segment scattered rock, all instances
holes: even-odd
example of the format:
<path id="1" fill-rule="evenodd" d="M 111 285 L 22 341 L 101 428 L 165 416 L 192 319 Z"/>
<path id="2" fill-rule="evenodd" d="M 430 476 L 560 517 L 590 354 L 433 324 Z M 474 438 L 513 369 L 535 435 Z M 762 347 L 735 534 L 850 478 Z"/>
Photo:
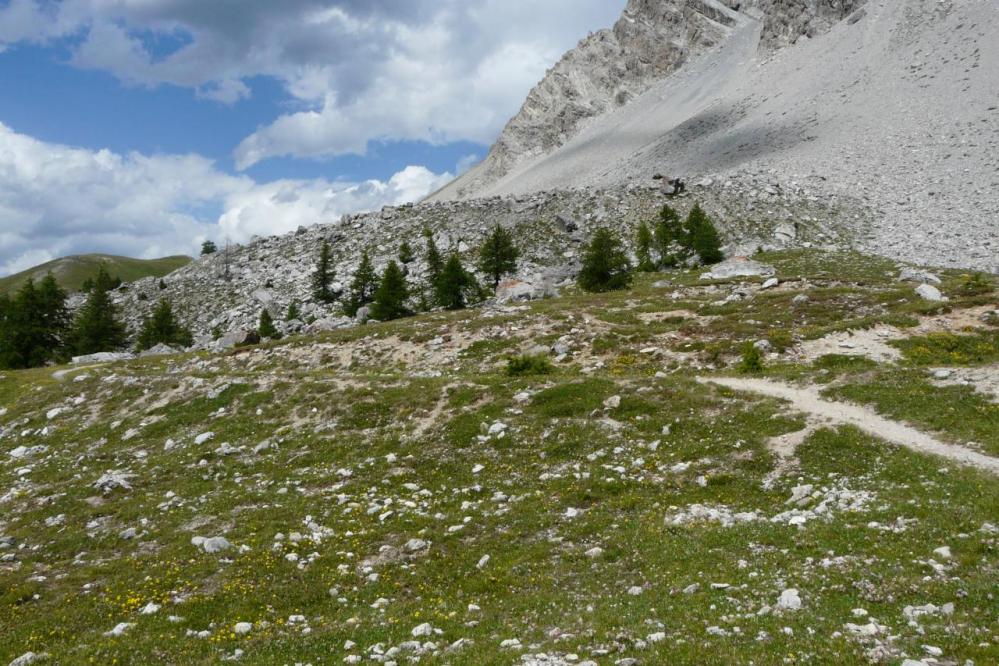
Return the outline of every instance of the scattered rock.
<path id="1" fill-rule="evenodd" d="M 706 280 L 723 280 L 738 277 L 770 277 L 775 275 L 776 269 L 772 266 L 743 257 L 736 257 L 712 266 L 710 271 L 702 274 L 699 279 Z"/>
<path id="2" fill-rule="evenodd" d="M 935 302 L 942 302 L 947 300 L 937 288 L 928 284 L 922 284 L 914 290 L 918 296 L 925 300 Z"/>

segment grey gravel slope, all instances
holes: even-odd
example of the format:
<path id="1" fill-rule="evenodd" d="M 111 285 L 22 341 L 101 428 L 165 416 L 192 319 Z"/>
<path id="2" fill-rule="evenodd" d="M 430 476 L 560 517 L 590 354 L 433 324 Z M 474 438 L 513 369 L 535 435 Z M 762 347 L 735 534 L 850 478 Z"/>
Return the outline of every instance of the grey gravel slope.
<path id="1" fill-rule="evenodd" d="M 594 120 L 563 146 L 545 155 L 525 162 L 503 178 L 471 194 L 478 196 L 520 194 L 539 190 L 647 183 L 654 172 L 677 173 L 722 184 L 762 173 L 790 187 L 799 180 L 820 181 L 823 192 L 839 196 L 862 216 L 862 247 L 909 261 L 999 270 L 999 3 L 987 0 L 875 0 L 815 39 L 805 39 L 770 56 L 756 47 L 767 22 L 742 14 L 741 25 L 723 45 L 658 83 L 632 103 Z"/>

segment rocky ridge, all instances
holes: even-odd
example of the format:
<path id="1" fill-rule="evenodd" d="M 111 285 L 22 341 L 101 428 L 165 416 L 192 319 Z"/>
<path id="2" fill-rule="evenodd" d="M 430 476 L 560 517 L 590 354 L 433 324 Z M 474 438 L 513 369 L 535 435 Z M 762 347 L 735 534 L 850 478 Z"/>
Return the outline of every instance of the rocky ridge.
<path id="1" fill-rule="evenodd" d="M 255 328 L 262 308 L 268 308 L 283 333 L 314 332 L 351 326 L 357 322 L 342 315 L 339 304 L 321 304 L 311 294 L 311 277 L 322 241 L 330 241 L 335 267 L 334 291 L 342 291 L 352 278 L 363 249 L 368 250 L 378 272 L 397 256 L 400 242 L 408 239 L 418 257 L 406 268 L 411 288 L 419 288 L 426 280 L 422 230 L 429 227 L 441 252 L 458 251 L 469 268 L 474 266 L 476 252 L 487 231 L 496 223 L 513 230 L 522 253 L 517 272 L 501 285 L 499 300 L 537 298 L 553 294 L 576 276 L 582 245 L 595 227 L 611 225 L 630 249 L 639 221 L 653 223 L 665 199 L 651 180 L 647 186 L 541 192 L 524 195 L 390 207 L 371 213 L 347 215 L 332 223 L 321 224 L 280 236 L 262 238 L 205 256 L 162 279 L 150 278 L 130 283 L 112 294 L 131 331 L 135 332 L 159 299 L 169 298 L 179 316 L 194 332 L 198 349 L 226 347 L 242 341 L 248 331 Z M 697 201 L 715 218 L 724 233 L 729 254 L 749 254 L 761 249 L 847 244 L 856 233 L 841 204 L 818 194 L 815 181 L 778 181 L 770 174 L 745 172 L 735 179 L 692 182 L 689 196 L 670 202 L 683 214 Z M 283 321 L 290 303 L 296 302 L 303 320 Z M 69 305 L 79 307 L 85 297 L 76 294 Z"/>

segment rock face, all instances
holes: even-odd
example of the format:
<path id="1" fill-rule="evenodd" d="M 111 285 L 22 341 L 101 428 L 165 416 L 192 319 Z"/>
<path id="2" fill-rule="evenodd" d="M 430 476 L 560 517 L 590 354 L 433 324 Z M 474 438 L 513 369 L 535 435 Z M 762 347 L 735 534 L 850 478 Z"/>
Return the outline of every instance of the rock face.
<path id="1" fill-rule="evenodd" d="M 811 38 L 823 33 L 836 23 L 853 14 L 857 10 L 866 4 L 867 0 L 757 0 L 753 3 L 744 3 L 758 6 L 764 15 L 764 25 L 761 37 L 761 47 L 765 49 L 775 49 L 793 44 L 803 36 Z"/>

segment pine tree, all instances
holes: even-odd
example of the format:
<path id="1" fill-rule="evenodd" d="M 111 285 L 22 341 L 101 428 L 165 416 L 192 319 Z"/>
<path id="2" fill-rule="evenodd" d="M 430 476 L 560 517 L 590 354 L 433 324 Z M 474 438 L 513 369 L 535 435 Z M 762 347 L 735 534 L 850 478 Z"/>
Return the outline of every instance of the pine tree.
<path id="1" fill-rule="evenodd" d="M 604 227 L 594 233 L 584 252 L 583 266 L 578 277 L 578 283 L 584 290 L 592 292 L 601 292 L 626 288 L 631 282 L 632 278 L 630 262 L 622 248 L 620 240 Z"/>
<path id="2" fill-rule="evenodd" d="M 347 316 L 354 317 L 360 309 L 371 302 L 378 287 L 378 280 L 367 250 L 362 253 L 361 262 L 353 277 L 344 306 L 344 311 Z"/>
<path id="3" fill-rule="evenodd" d="M 408 241 L 403 241 L 400 246 L 398 256 L 399 260 L 403 265 L 407 265 L 415 260 L 415 254 Z"/>
<path id="4" fill-rule="evenodd" d="M 643 220 L 638 227 L 636 238 L 636 257 L 638 261 L 637 270 L 645 272 L 652 272 L 655 268 L 651 255 L 651 250 L 653 239 L 651 231 L 646 223 Z"/>
<path id="5" fill-rule="evenodd" d="M 14 299 L 4 296 L 0 306 L 0 368 L 26 368 L 39 366 L 62 357 L 66 331 L 68 324 L 68 312 L 65 305 L 66 293 L 57 284 L 50 272 L 38 286 L 30 279 L 22 285 Z"/>
<path id="6" fill-rule="evenodd" d="M 217 252 L 217 246 L 213 241 L 209 240 L 205 240 L 202 244 L 201 249 L 201 256 L 212 254 Z"/>
<path id="7" fill-rule="evenodd" d="M 686 223 L 686 229 L 689 240 L 689 248 L 698 255 L 702 263 L 706 265 L 717 263 L 724 259 L 724 255 L 721 250 L 721 240 L 717 230 L 709 216 L 701 209 L 699 205 L 695 204 L 688 216 Z"/>
<path id="8" fill-rule="evenodd" d="M 438 278 L 435 290 L 435 299 L 438 306 L 451 310 L 463 309 L 471 302 L 478 300 L 481 295 L 481 290 L 476 279 L 463 266 L 457 253 L 452 253 L 443 267 Z"/>
<path id="9" fill-rule="evenodd" d="M 426 239 L 426 259 L 428 270 L 428 281 L 432 289 L 436 284 L 437 280 L 440 275 L 444 265 L 444 261 L 434 241 L 432 232 L 429 227 L 425 227 L 423 233 Z"/>
<path id="10" fill-rule="evenodd" d="M 299 320 L 301 317 L 301 315 L 296 301 L 292 301 L 289 305 L 285 317 L 285 321 Z"/>
<path id="11" fill-rule="evenodd" d="M 404 274 L 395 261 L 390 261 L 382 276 L 371 307 L 371 314 L 373 318 L 382 321 L 387 321 L 400 318 L 411 314 L 406 305 L 409 294 Z"/>
<path id="12" fill-rule="evenodd" d="M 158 302 L 151 315 L 145 319 L 137 339 L 136 346 L 137 351 L 144 351 L 160 344 L 185 348 L 190 347 L 193 343 L 193 338 L 191 332 L 180 324 L 175 317 L 169 299 L 163 299 Z"/>
<path id="13" fill-rule="evenodd" d="M 331 249 L 328 241 L 324 240 L 320 252 L 317 262 L 312 281 L 313 293 L 317 300 L 324 303 L 330 303 L 334 301 L 335 297 L 331 290 L 330 286 L 334 277 L 334 270 L 332 266 L 331 253 Z"/>
<path id="14" fill-rule="evenodd" d="M 681 218 L 677 212 L 668 205 L 663 205 L 654 232 L 654 237 L 656 249 L 659 256 L 659 267 L 670 268 L 677 266 L 681 258 L 678 254 L 678 249 L 682 250 L 688 243 Z"/>
<path id="15" fill-rule="evenodd" d="M 101 265 L 94 286 L 86 302 L 77 315 L 70 333 L 70 346 L 75 354 L 84 355 L 119 349 L 125 345 L 127 336 L 125 325 L 117 317 L 117 309 L 110 297 L 109 292 L 115 282 Z"/>
<path id="16" fill-rule="evenodd" d="M 261 312 L 257 332 L 261 338 L 269 338 L 275 340 L 279 340 L 282 336 L 276 328 L 268 309 L 264 308 Z"/>
<path id="17" fill-rule="evenodd" d="M 481 272 L 486 274 L 492 283 L 494 290 L 498 288 L 499 281 L 504 274 L 516 272 L 519 251 L 515 246 L 510 232 L 497 224 L 485 241 L 480 250 L 478 267 Z"/>

